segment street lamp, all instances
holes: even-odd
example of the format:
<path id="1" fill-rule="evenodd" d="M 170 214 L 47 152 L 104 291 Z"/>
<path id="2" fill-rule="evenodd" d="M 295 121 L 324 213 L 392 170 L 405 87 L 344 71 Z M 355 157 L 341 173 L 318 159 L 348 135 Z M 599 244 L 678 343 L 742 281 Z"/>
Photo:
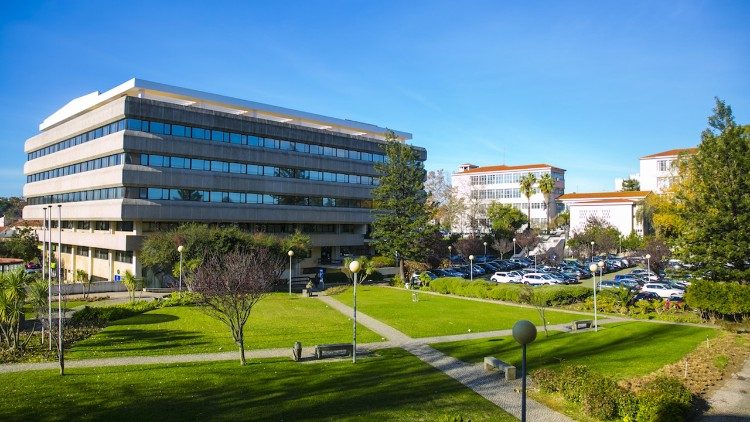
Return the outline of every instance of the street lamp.
<path id="1" fill-rule="evenodd" d="M 452 267 L 452 245 L 450 245 L 448 246 L 449 254 L 449 266 Z"/>
<path id="2" fill-rule="evenodd" d="M 473 281 L 473 265 L 474 255 L 470 255 L 469 257 L 470 261 L 470 281 Z"/>
<path id="3" fill-rule="evenodd" d="M 512 335 L 517 342 L 522 345 L 522 414 L 521 421 L 526 422 L 526 376 L 527 372 L 526 363 L 526 346 L 535 340 L 537 333 L 536 327 L 529 320 L 519 320 L 514 325 L 512 329 Z"/>
<path id="4" fill-rule="evenodd" d="M 602 281 L 603 271 L 604 265 L 605 265 L 603 260 L 599 260 L 601 261 L 598 261 L 597 265 L 599 269 L 599 284 L 598 289 L 600 289 L 600 285 Z"/>
<path id="5" fill-rule="evenodd" d="M 595 331 L 598 331 L 598 325 L 597 302 L 597 292 L 596 273 L 598 266 L 596 263 L 592 262 L 589 267 L 590 271 L 593 273 L 593 277 L 594 303 L 594 323 Z"/>
<path id="6" fill-rule="evenodd" d="M 179 283 L 178 290 L 181 291 L 182 286 L 182 282 L 183 270 L 182 272 L 183 256 L 184 247 L 183 245 L 179 245 L 177 249 L 178 252 L 180 256 L 179 273 Z"/>
<path id="7" fill-rule="evenodd" d="M 62 312 L 62 298 L 61 259 L 61 209 L 62 205 L 58 203 L 58 236 L 57 259 L 57 263 L 58 295 L 58 350 L 60 370 L 60 376 L 64 375 L 64 368 L 63 329 L 62 325 L 64 316 Z M 50 218 L 51 216 L 51 208 L 50 210 Z"/>
<path id="8" fill-rule="evenodd" d="M 349 269 L 353 275 L 353 283 L 354 287 L 353 294 L 353 328 L 352 359 L 352 363 L 356 363 L 356 332 L 357 324 L 356 320 L 357 314 L 356 290 L 357 280 L 357 275 L 360 270 L 360 264 L 358 260 L 353 260 L 349 265 Z"/>
<path id="9" fill-rule="evenodd" d="M 594 252 L 594 248 L 595 242 L 593 241 L 590 242 L 591 246 L 591 262 L 593 262 Z"/>
<path id="10" fill-rule="evenodd" d="M 289 295 L 293 294 L 292 293 L 291 289 L 292 283 L 292 259 L 294 255 L 294 251 L 293 250 L 289 250 L 287 254 L 288 254 L 289 258 Z"/>
<path id="11" fill-rule="evenodd" d="M 50 257 L 46 258 L 47 252 L 47 211 L 47 207 L 42 208 L 44 212 L 43 233 L 43 244 L 42 267 L 42 272 L 43 280 L 46 278 L 48 282 L 48 332 L 49 350 L 52 351 L 52 336 L 51 332 L 52 328 L 52 320 L 51 297 L 52 293 L 51 278 L 48 267 L 49 263 L 51 260 L 51 247 L 50 250 Z M 50 221 L 51 219 L 51 206 L 50 208 Z M 50 233 L 50 242 L 51 240 L 51 231 Z"/>
<path id="12" fill-rule="evenodd" d="M 515 258 L 516 252 L 516 239 L 515 237 L 512 239 L 513 243 L 513 255 Z"/>
<path id="13" fill-rule="evenodd" d="M 484 243 L 483 241 L 484 249 L 484 259 L 486 263 L 487 253 L 487 245 L 488 245 L 486 241 Z"/>
<path id="14" fill-rule="evenodd" d="M 650 254 L 646 254 L 647 264 L 647 276 L 648 280 L 651 280 L 650 267 L 650 260 L 651 256 Z"/>

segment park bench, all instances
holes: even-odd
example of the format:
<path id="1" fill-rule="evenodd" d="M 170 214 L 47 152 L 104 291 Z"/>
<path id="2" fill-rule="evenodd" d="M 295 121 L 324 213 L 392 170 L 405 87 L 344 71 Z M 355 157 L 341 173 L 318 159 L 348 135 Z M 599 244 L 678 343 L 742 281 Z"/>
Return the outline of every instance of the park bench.
<path id="1" fill-rule="evenodd" d="M 316 345 L 315 352 L 316 358 L 321 359 L 323 358 L 323 352 L 345 352 L 345 355 L 351 355 L 353 352 L 353 345 L 350 343 L 339 343 L 337 344 L 326 344 Z"/>
<path id="2" fill-rule="evenodd" d="M 506 381 L 516 380 L 516 367 L 500 360 L 494 357 L 484 357 L 484 370 L 489 371 L 496 369 L 503 372 Z"/>
<path id="3" fill-rule="evenodd" d="M 575 320 L 577 321 L 572 321 L 571 326 L 571 330 L 574 331 L 581 330 L 579 329 L 591 328 L 593 322 L 590 320 Z"/>

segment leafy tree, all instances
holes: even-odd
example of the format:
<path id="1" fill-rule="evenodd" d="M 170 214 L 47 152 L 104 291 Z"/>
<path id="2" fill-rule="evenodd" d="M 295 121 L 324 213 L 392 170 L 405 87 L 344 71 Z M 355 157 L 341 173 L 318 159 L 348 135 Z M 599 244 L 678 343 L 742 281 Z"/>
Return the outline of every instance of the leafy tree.
<path id="1" fill-rule="evenodd" d="M 41 258 L 41 253 L 38 246 L 39 245 L 39 241 L 35 231 L 30 227 L 19 227 L 11 237 L 11 238 L 4 242 L 5 252 L 8 256 L 25 260 L 26 261 L 31 261 L 38 258 Z"/>
<path id="2" fill-rule="evenodd" d="M 621 236 L 621 246 L 623 250 L 632 251 L 641 250 L 645 245 L 643 237 L 638 235 L 635 231 L 631 231 L 631 233 L 627 236 Z"/>
<path id="3" fill-rule="evenodd" d="M 0 216 L 4 216 L 9 217 L 15 219 L 21 218 L 23 207 L 27 204 L 23 198 L 15 197 L 0 197 Z"/>
<path id="4" fill-rule="evenodd" d="M 472 255 L 478 256 L 483 255 L 484 249 L 483 241 L 479 238 L 475 237 L 470 237 L 468 238 L 461 238 L 455 242 L 455 250 L 460 254 L 466 259 L 468 260 L 469 256 Z"/>
<path id="5" fill-rule="evenodd" d="M 143 288 L 143 279 L 139 277 L 135 277 L 133 273 L 126 269 L 122 282 L 126 287 L 128 291 L 130 301 L 133 302 L 135 301 L 135 292 Z"/>
<path id="6" fill-rule="evenodd" d="M 554 190 L 555 181 L 554 180 L 549 173 L 545 173 L 539 178 L 538 185 L 540 191 L 544 196 L 545 200 L 546 216 L 547 218 L 546 225 L 548 231 L 550 227 L 550 202 L 551 196 Z"/>
<path id="7" fill-rule="evenodd" d="M 646 198 L 639 202 L 636 212 L 636 220 L 643 225 L 644 233 L 649 234 L 653 234 L 670 242 L 674 242 L 675 240 L 685 228 L 685 222 L 679 213 L 680 203 L 675 201 L 673 192 L 683 181 L 674 184 L 662 195 L 650 194 Z"/>
<path id="8" fill-rule="evenodd" d="M 665 269 L 665 263 L 669 258 L 671 254 L 670 248 L 663 239 L 655 236 L 650 236 L 645 239 L 643 248 L 641 251 L 642 256 L 650 255 L 649 264 L 651 270 L 657 273 Z"/>
<path id="9" fill-rule="evenodd" d="M 530 198 L 534 193 L 534 186 L 537 181 L 536 176 L 532 173 L 528 173 L 520 178 L 520 190 L 521 194 L 527 198 L 528 204 L 527 213 L 528 211 L 528 216 L 529 228 L 531 228 L 531 202 Z"/>
<path id="10" fill-rule="evenodd" d="M 519 210 L 511 205 L 492 202 L 488 207 L 487 212 L 487 216 L 496 238 L 512 239 L 517 231 L 528 221 L 526 216 Z"/>
<path id="11" fill-rule="evenodd" d="M 244 329 L 253 307 L 272 290 L 275 281 L 281 276 L 286 260 L 284 255 L 267 247 L 252 247 L 244 251 L 238 250 L 228 254 L 208 257 L 198 269 L 193 280 L 193 291 L 200 294 L 199 304 L 210 314 L 228 326 L 235 342 L 239 348 L 241 366 L 246 364 L 245 354 Z"/>
<path id="12" fill-rule="evenodd" d="M 358 278 L 357 282 L 362 283 L 372 276 L 376 271 L 374 263 L 369 257 L 361 256 L 356 259 L 360 264 L 360 270 L 358 274 Z M 341 270 L 353 283 L 353 275 L 349 268 L 349 264 L 355 259 L 348 256 L 344 261 Z"/>
<path id="13" fill-rule="evenodd" d="M 74 276 L 75 281 L 84 284 L 84 299 L 88 296 L 91 284 L 91 279 L 86 271 L 82 269 L 76 269 Z"/>
<path id="14" fill-rule="evenodd" d="M 387 158 L 384 163 L 377 163 L 375 167 L 380 176 L 380 184 L 372 190 L 374 205 L 374 216 L 372 236 L 374 245 L 380 254 L 397 256 L 400 277 L 404 279 L 403 258 L 424 261 L 425 253 L 422 243 L 423 239 L 438 228 L 429 223 L 432 217 L 431 209 L 426 203 L 427 195 L 423 188 L 426 174 L 423 163 L 419 158 L 416 151 L 406 144 L 397 140 L 393 131 L 387 131 L 386 136 L 385 153 Z"/>
<path id="15" fill-rule="evenodd" d="M 622 191 L 640 191 L 640 183 L 638 179 L 632 179 L 631 178 L 623 180 L 622 185 Z"/>
<path id="16" fill-rule="evenodd" d="M 23 308 L 26 302 L 27 292 L 27 288 L 33 280 L 33 277 L 25 272 L 21 267 L 17 269 L 0 273 L 0 339 L 4 348 L 16 350 L 22 347 L 23 343 L 20 337 L 20 328 L 23 317 Z"/>
<path id="17" fill-rule="evenodd" d="M 38 322 L 39 320 L 42 325 L 42 329 L 41 344 L 44 344 L 45 337 L 44 334 L 45 329 L 50 330 L 50 322 L 48 316 L 48 282 L 41 279 L 37 279 L 29 284 L 27 291 L 27 302 L 36 313 Z"/>
<path id="18" fill-rule="evenodd" d="M 570 225 L 570 214 L 568 210 L 562 212 L 555 216 L 552 223 L 554 229 L 555 228 L 566 227 Z"/>
<path id="19" fill-rule="evenodd" d="M 574 233 L 573 237 L 568 242 L 568 246 L 573 252 L 579 256 L 591 256 L 591 242 L 594 241 L 594 254 L 611 252 L 617 249 L 621 235 L 619 231 L 605 220 L 592 216 L 587 221 L 584 228 L 581 232 Z"/>
<path id="20" fill-rule="evenodd" d="M 457 220 L 464 211 L 466 207 L 463 198 L 458 197 L 454 188 L 450 184 L 444 171 L 442 169 L 428 172 L 424 184 L 424 188 L 428 196 L 427 201 L 434 209 L 434 221 L 443 229 L 449 231 L 456 225 Z"/>
<path id="21" fill-rule="evenodd" d="M 730 106 L 717 98 L 714 113 L 708 120 L 709 127 L 704 130 L 696 153 L 687 158 L 679 169 L 682 180 L 675 191 L 675 200 L 679 204 L 676 214 L 686 222 L 678 240 L 680 256 L 687 262 L 699 261 L 704 264 L 705 276 L 718 280 L 750 282 L 750 193 L 750 132 L 735 122 Z"/>

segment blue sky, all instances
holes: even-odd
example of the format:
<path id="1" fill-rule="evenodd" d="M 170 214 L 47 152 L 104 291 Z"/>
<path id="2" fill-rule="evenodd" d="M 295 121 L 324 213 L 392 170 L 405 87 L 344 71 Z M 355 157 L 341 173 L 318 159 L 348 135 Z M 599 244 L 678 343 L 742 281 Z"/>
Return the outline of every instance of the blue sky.
<path id="1" fill-rule="evenodd" d="M 134 77 L 385 126 L 414 133 L 413 143 L 428 148 L 427 168 L 454 171 L 459 163 L 470 162 L 477 165 L 547 163 L 567 169 L 567 192 L 612 190 L 613 179 L 638 170 L 638 157 L 668 149 L 697 145 L 716 96 L 730 103 L 739 122 L 750 124 L 750 1 L 655 1 L 431 2 L 342 1 L 164 2 L 41 2 L 0 0 L 0 195 L 21 195 L 25 139 L 37 132 L 40 121 L 73 98 L 96 90 L 104 91 Z"/>

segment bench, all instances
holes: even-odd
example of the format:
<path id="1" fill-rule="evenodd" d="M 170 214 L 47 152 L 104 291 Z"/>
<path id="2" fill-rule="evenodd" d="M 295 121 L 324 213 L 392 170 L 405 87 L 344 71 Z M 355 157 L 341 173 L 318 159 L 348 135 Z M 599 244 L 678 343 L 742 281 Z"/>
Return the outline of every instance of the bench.
<path id="1" fill-rule="evenodd" d="M 506 381 L 516 380 L 516 367 L 512 365 L 506 363 L 494 357 L 484 357 L 484 368 L 486 371 L 490 371 L 494 369 L 498 369 L 504 373 L 504 377 Z"/>
<path id="2" fill-rule="evenodd" d="M 328 344 L 316 345 L 315 350 L 315 354 L 317 359 L 323 359 L 323 352 L 342 352 L 343 350 L 345 356 L 352 355 L 353 353 L 353 344 L 349 343 L 339 343 L 337 344 Z"/>
<path id="3" fill-rule="evenodd" d="M 572 321 L 571 326 L 571 330 L 574 331 L 581 330 L 579 329 L 591 328 L 593 322 L 590 320 L 575 320 L 577 321 Z"/>
<path id="4" fill-rule="evenodd" d="M 308 289 L 306 288 L 302 290 L 302 296 L 305 297 L 312 297 L 313 295 L 313 289 Z"/>

